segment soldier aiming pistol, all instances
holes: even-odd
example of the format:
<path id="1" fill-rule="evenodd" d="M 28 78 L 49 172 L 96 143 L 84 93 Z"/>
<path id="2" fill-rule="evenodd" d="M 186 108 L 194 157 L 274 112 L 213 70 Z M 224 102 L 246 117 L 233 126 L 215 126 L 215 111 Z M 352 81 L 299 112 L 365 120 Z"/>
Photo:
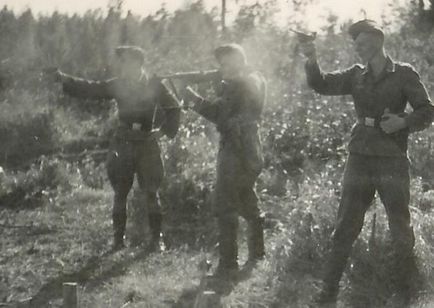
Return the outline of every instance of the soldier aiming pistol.
<path id="1" fill-rule="evenodd" d="M 124 238 L 126 223 L 126 206 L 127 196 L 132 186 L 136 174 L 144 205 L 148 207 L 149 226 L 152 234 L 151 249 L 155 250 L 160 246 L 162 217 L 159 200 L 158 192 L 163 176 L 163 167 L 158 140 L 163 135 L 173 138 L 178 130 L 180 119 L 180 109 L 175 95 L 160 78 L 148 78 L 143 66 L 144 62 L 144 53 L 141 48 L 134 46 L 121 46 L 116 48 L 114 68 L 118 76 L 109 80 L 99 81 L 92 81 L 70 76 L 58 70 L 53 71 L 54 79 L 62 83 L 63 91 L 69 95 L 76 97 L 90 99 L 115 99 L 118 106 L 119 125 L 112 139 L 107 159 L 107 166 L 108 176 L 114 192 L 113 219 L 114 236 L 113 247 L 114 251 L 124 247 Z"/>

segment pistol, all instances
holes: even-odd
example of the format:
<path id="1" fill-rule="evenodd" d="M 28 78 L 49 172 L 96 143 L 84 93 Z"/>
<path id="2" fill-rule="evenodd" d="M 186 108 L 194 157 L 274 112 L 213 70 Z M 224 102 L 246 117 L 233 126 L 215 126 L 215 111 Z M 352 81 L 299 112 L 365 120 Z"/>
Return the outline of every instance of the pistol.
<path id="1" fill-rule="evenodd" d="M 316 38 L 317 33 L 315 32 L 311 32 L 309 33 L 298 31 L 291 29 L 289 30 L 297 35 L 297 38 L 300 43 L 306 43 L 314 41 Z"/>

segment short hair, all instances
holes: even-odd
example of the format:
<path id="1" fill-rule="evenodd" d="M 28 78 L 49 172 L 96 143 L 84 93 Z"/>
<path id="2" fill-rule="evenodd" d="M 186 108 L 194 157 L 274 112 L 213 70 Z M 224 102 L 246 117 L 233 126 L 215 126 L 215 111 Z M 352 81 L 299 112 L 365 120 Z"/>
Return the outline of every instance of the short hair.
<path id="1" fill-rule="evenodd" d="M 132 59 L 139 62 L 141 66 L 142 64 L 143 66 L 145 59 L 145 55 L 144 51 L 141 47 L 135 46 L 119 46 L 115 48 L 115 53 L 117 57 L 121 57 L 124 56 Z"/>
<path id="2" fill-rule="evenodd" d="M 228 55 L 235 55 L 239 57 L 243 64 L 247 64 L 247 60 L 243 47 L 238 44 L 233 43 L 229 44 L 221 45 L 214 50 L 214 54 L 218 62 L 219 61 L 220 62 L 222 57 Z"/>
<path id="3" fill-rule="evenodd" d="M 369 19 L 365 19 L 357 22 L 353 24 L 349 27 L 348 32 L 354 41 L 355 40 L 356 40 L 360 33 L 368 33 L 376 35 L 382 39 L 384 42 L 384 33 L 382 29 L 375 21 Z"/>

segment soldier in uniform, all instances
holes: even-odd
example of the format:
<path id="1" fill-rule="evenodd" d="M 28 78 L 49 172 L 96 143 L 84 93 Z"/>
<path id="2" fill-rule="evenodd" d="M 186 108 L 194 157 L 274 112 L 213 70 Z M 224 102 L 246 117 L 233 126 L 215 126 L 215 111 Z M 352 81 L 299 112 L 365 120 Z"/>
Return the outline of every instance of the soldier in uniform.
<path id="1" fill-rule="evenodd" d="M 434 110 L 426 90 L 414 68 L 410 64 L 396 62 L 386 54 L 383 46 L 384 34 L 381 28 L 372 20 L 362 20 L 350 26 L 349 33 L 354 41 L 356 51 L 364 65 L 357 64 L 347 69 L 331 73 L 323 72 L 318 65 L 314 41 L 301 43 L 303 52 L 307 58 L 305 69 L 309 86 L 319 93 L 325 95 L 352 95 L 358 120 L 352 131 L 347 160 L 343 180 L 343 188 L 335 228 L 332 237 L 332 249 L 326 265 L 326 272 L 323 281 L 323 288 L 316 298 L 316 305 L 335 304 L 338 295 L 339 283 L 354 242 L 362 229 L 365 214 L 377 191 L 387 213 L 394 249 L 394 265 L 396 269 L 395 285 L 397 293 L 393 297 L 396 301 L 396 306 L 406 306 L 411 298 L 411 284 L 416 265 L 413 250 L 415 240 L 410 220 L 409 203 L 409 164 L 407 156 L 407 141 L 409 133 L 425 129 L 432 123 Z M 412 108 L 411 114 L 403 113 L 408 102 Z"/>
<path id="2" fill-rule="evenodd" d="M 114 191 L 114 202 L 112 215 L 114 232 L 113 250 L 123 249 L 127 214 L 126 209 L 127 196 L 132 186 L 136 173 L 142 197 L 148 209 L 149 226 L 152 234 L 151 249 L 156 249 L 160 246 L 162 217 L 159 200 L 158 192 L 164 173 L 158 140 L 163 134 L 172 139 L 178 131 L 180 119 L 180 109 L 176 98 L 163 81 L 156 78 L 148 78 L 143 66 L 144 62 L 144 52 L 140 47 L 132 46 L 120 46 L 115 49 L 115 59 L 114 68 L 117 73 L 117 77 L 102 81 L 92 81 L 70 76 L 59 71 L 56 72 L 56 79 L 62 83 L 64 92 L 71 96 L 87 99 L 103 100 L 115 99 L 117 103 L 119 124 L 112 139 L 107 159 L 107 168 L 109 180 Z"/>
<path id="3" fill-rule="evenodd" d="M 214 206 L 217 217 L 219 229 L 219 262 L 215 275 L 224 278 L 235 278 L 238 271 L 238 250 L 237 241 L 238 217 L 242 216 L 248 223 L 248 238 L 249 264 L 253 264 L 264 257 L 263 218 L 258 207 L 258 200 L 254 187 L 257 178 L 263 166 L 262 149 L 258 130 L 266 97 L 266 84 L 262 74 L 248 66 L 243 48 L 236 44 L 229 44 L 218 47 L 215 51 L 215 56 L 220 67 L 218 71 L 212 71 L 195 74 L 181 73 L 174 76 L 192 82 L 214 81 L 217 86 L 217 99 L 213 101 L 206 100 L 190 88 L 187 88 L 187 101 L 193 102 L 192 109 L 216 125 L 217 129 L 220 134 L 220 142 L 217 160 L 217 176 L 215 190 Z"/>

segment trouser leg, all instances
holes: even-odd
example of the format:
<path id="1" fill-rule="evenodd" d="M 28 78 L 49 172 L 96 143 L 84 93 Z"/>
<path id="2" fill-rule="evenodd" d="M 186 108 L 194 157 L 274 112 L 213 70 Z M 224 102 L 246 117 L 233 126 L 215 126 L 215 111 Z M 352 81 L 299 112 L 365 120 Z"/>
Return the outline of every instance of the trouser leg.
<path id="1" fill-rule="evenodd" d="M 326 263 L 322 294 L 319 301 L 326 302 L 331 302 L 335 301 L 339 290 L 339 282 L 346 266 L 347 260 L 351 252 L 353 244 L 362 229 L 365 213 L 372 201 L 375 193 L 375 188 L 370 178 L 369 171 L 369 159 L 363 156 L 356 156 L 350 155 L 346 165 L 343 182 L 343 189 L 338 212 L 337 222 L 332 237 L 332 248 Z"/>
<path id="2" fill-rule="evenodd" d="M 163 218 L 159 201 L 158 194 L 155 192 L 147 192 L 147 201 L 149 205 L 149 211 L 148 218 L 151 234 L 151 246 L 157 248 L 159 247 L 162 234 L 162 224 Z"/>
<path id="3" fill-rule="evenodd" d="M 219 255 L 219 265 L 217 269 L 217 274 L 238 268 L 238 261 L 237 233 L 239 224 L 237 206 L 239 202 L 237 191 L 237 167 L 235 157 L 229 148 L 224 148 L 219 151 L 217 166 L 217 179 L 214 194 L 214 207 L 217 218 L 218 227 Z"/>
<path id="4" fill-rule="evenodd" d="M 151 233 L 151 247 L 152 249 L 160 247 L 160 243 L 162 231 L 162 221 L 163 219 L 158 191 L 164 176 L 164 168 L 160 153 L 159 147 L 155 140 L 148 140 L 142 147 L 138 148 L 138 180 L 140 188 L 144 197 L 144 204 L 147 208 L 148 216 L 148 221 Z"/>
<path id="5" fill-rule="evenodd" d="M 408 162 L 406 158 L 391 158 L 383 160 L 378 166 L 378 170 L 382 173 L 378 175 L 379 180 L 378 189 L 380 197 L 385 207 L 388 217 L 394 252 L 394 266 L 396 275 L 393 279 L 396 287 L 396 292 L 402 295 L 405 301 L 409 301 L 412 293 L 412 286 L 414 283 L 414 276 L 417 271 L 415 258 L 413 250 L 415 240 L 413 230 L 410 222 L 409 199 L 410 199 L 409 184 Z"/>
<path id="6" fill-rule="evenodd" d="M 126 216 L 126 195 L 123 193 L 115 193 L 114 200 L 114 204 L 112 213 L 112 217 L 114 234 L 114 239 L 115 245 L 123 242 L 123 238 L 125 233 L 127 214 Z"/>
<path id="7" fill-rule="evenodd" d="M 238 224 L 238 217 L 234 215 L 222 215 L 218 217 L 219 235 L 219 268 L 222 270 L 229 270 L 238 268 L 237 258 L 238 258 L 237 236 Z"/>
<path id="8" fill-rule="evenodd" d="M 261 215 L 258 205 L 258 199 L 254 189 L 254 183 L 257 176 L 252 176 L 244 180 L 245 185 L 241 186 L 238 193 L 239 193 L 241 201 L 239 212 L 246 221 L 248 226 L 247 242 L 248 246 L 248 260 L 253 261 L 262 259 L 265 255 L 264 238 L 264 219 Z"/>
<path id="9" fill-rule="evenodd" d="M 132 154 L 130 146 L 128 143 L 119 145 L 116 142 L 112 147 L 108 155 L 107 162 L 107 170 L 109 179 L 114 192 L 114 198 L 112 215 L 114 234 L 114 246 L 123 245 L 123 238 L 125 233 L 126 221 L 127 217 L 126 212 L 126 206 L 127 196 L 132 186 L 134 175 L 134 168 L 132 164 Z"/>
<path id="10" fill-rule="evenodd" d="M 249 252 L 248 259 L 251 261 L 259 260 L 264 258 L 265 254 L 264 236 L 264 232 L 263 228 L 264 220 L 262 216 L 248 222 L 248 254 Z"/>

